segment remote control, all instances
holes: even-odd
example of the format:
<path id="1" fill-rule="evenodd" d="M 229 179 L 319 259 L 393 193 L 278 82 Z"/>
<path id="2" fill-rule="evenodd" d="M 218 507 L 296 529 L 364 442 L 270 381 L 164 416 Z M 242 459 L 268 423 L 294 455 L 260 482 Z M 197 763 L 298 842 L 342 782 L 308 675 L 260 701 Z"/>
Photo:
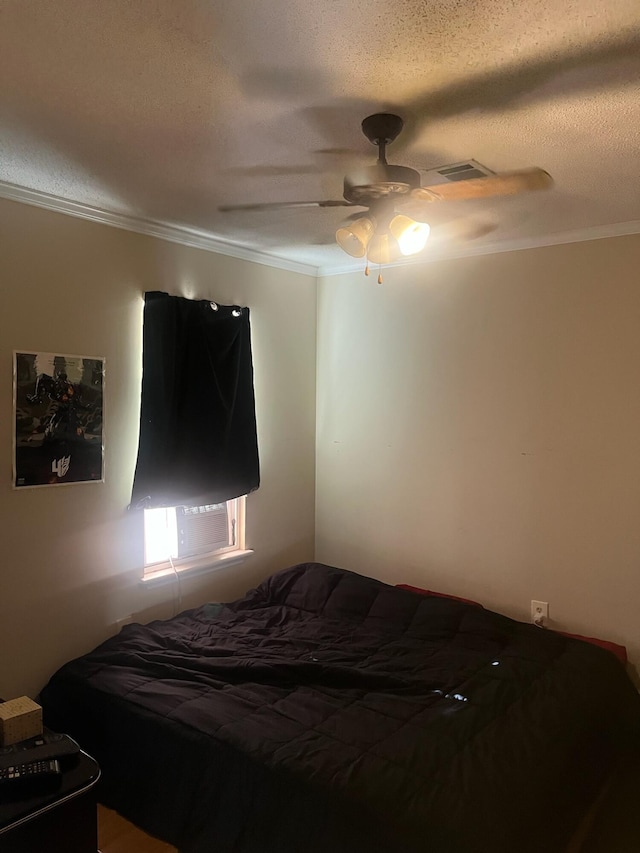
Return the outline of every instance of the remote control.
<path id="1" fill-rule="evenodd" d="M 42 760 L 21 764 L 17 764 L 0 770 L 0 784 L 32 781 L 59 776 L 61 772 L 58 760 Z"/>
<path id="2" fill-rule="evenodd" d="M 80 749 L 77 743 L 69 736 L 45 730 L 42 735 L 22 741 L 7 747 L 0 748 L 0 771 L 6 768 L 21 763 L 40 761 L 78 754 Z"/>

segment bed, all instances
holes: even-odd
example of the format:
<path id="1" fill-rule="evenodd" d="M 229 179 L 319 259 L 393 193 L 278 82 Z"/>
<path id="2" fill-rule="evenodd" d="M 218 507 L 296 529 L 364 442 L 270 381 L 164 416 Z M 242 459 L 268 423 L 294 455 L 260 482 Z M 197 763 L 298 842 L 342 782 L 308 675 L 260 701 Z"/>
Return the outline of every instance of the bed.
<path id="1" fill-rule="evenodd" d="M 235 603 L 208 604 L 165 621 L 126 626 L 119 635 L 58 670 L 41 694 L 48 726 L 74 735 L 102 766 L 101 801 L 148 832 L 189 853 L 499 853 L 563 850 L 580 818 L 623 753 L 637 746 L 640 700 L 618 659 L 604 649 L 504 617 L 468 602 L 418 594 L 331 566 L 308 562 L 277 573 Z"/>

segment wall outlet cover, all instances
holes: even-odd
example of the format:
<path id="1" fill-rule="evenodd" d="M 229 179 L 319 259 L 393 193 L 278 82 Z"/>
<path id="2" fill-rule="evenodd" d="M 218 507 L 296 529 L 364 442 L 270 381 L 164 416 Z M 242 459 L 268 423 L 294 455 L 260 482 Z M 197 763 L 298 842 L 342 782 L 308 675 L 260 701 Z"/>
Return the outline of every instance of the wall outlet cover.
<path id="1" fill-rule="evenodd" d="M 531 602 L 531 617 L 532 621 L 541 620 L 548 620 L 549 616 L 549 606 L 548 602 L 533 600 Z"/>

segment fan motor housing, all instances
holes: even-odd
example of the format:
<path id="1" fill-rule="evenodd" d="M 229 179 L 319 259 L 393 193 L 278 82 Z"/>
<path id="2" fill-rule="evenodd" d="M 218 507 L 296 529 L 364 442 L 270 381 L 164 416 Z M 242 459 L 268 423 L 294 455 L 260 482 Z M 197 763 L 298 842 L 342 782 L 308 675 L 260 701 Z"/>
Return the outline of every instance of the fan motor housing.
<path id="1" fill-rule="evenodd" d="M 417 171 L 408 167 L 378 163 L 374 166 L 361 168 L 355 174 L 344 176 L 344 198 L 351 203 L 366 205 L 380 199 L 406 195 L 414 189 L 420 186 L 420 176 Z"/>

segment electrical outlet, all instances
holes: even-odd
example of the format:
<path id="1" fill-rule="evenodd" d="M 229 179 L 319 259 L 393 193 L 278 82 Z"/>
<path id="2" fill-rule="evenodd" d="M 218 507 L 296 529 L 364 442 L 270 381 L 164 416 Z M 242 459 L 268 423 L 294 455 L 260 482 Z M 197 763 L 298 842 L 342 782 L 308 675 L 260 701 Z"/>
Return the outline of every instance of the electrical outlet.
<path id="1" fill-rule="evenodd" d="M 537 624 L 541 624 L 548 620 L 549 616 L 549 604 L 546 602 L 531 600 L 531 621 Z"/>

